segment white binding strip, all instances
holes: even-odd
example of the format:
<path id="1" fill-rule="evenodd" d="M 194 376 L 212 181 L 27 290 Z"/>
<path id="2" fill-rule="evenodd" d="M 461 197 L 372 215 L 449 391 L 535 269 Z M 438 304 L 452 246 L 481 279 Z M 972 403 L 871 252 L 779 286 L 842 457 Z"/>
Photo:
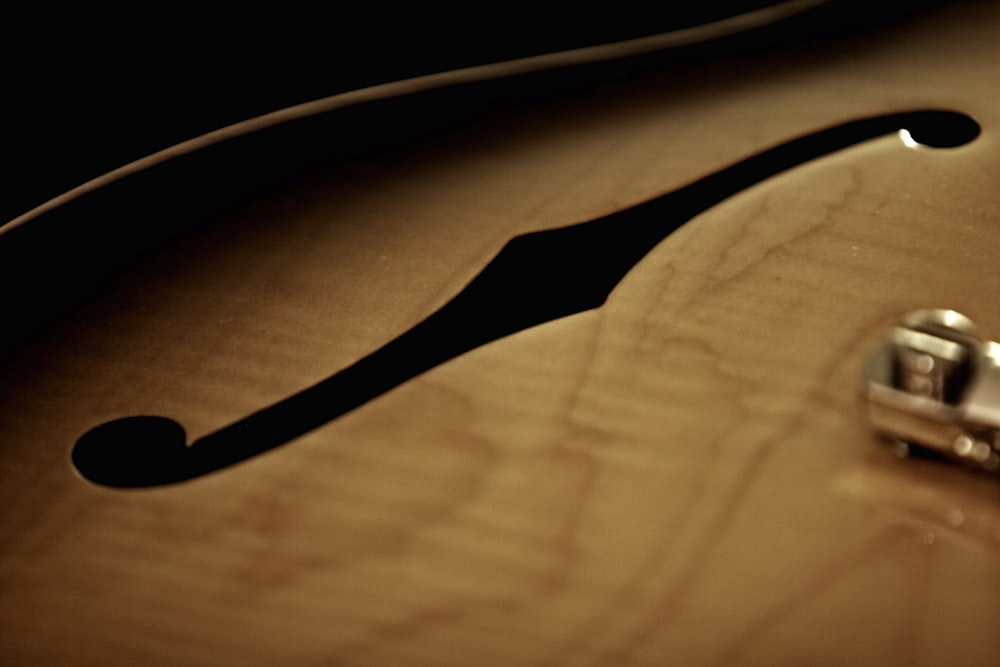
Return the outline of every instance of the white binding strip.
<path id="1" fill-rule="evenodd" d="M 782 3 L 693 27 L 606 44 L 516 59 L 508 61 L 467 67 L 357 89 L 285 108 L 224 127 L 174 145 L 119 167 L 69 190 L 14 218 L 0 228 L 0 236 L 38 217 L 87 193 L 126 177 L 178 157 L 218 143 L 276 125 L 331 111 L 384 99 L 470 83 L 491 80 L 571 66 L 608 61 L 705 42 L 737 34 L 768 25 L 827 3 L 830 0 L 787 0 Z"/>

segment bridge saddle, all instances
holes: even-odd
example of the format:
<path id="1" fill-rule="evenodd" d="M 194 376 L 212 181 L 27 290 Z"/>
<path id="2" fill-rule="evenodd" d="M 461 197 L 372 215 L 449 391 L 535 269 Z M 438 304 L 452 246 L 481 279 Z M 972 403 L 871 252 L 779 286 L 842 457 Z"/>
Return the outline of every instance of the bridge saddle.
<path id="1" fill-rule="evenodd" d="M 865 388 L 871 422 L 877 431 L 895 442 L 901 452 L 908 453 L 913 448 L 940 455 L 992 473 L 1000 473 L 1000 342 L 982 342 L 970 318 L 951 310 L 935 309 L 912 312 L 897 325 L 869 358 L 865 368 Z"/>

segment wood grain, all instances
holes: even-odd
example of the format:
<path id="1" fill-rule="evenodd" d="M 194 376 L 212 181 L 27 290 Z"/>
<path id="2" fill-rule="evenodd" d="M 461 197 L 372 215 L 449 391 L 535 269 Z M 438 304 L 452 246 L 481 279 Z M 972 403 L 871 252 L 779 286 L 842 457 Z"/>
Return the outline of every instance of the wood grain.
<path id="1" fill-rule="evenodd" d="M 972 316 L 986 333 L 1000 337 L 997 182 L 1000 165 L 1000 6 L 981 1 L 947 7 L 881 31 L 712 63 L 681 64 L 500 113 L 395 152 L 331 165 L 261 196 L 157 251 L 71 315 L 49 327 L 0 367 L 0 657 L 4 664 L 324 665 L 997 664 L 1000 660 L 1000 488 L 994 480 L 943 464 L 898 460 L 869 433 L 859 395 L 861 361 L 888 324 L 915 307 L 951 307 Z M 783 140 L 863 115 L 927 107 L 959 109 L 982 123 L 982 137 L 954 150 L 910 149 L 888 136 L 805 165 L 728 199 L 673 234 L 631 272 L 604 307 L 516 334 L 461 356 L 282 448 L 220 473 L 176 486 L 125 492 L 91 485 L 73 471 L 68 453 L 79 434 L 106 420 L 133 414 L 170 414 L 196 438 L 325 377 L 404 331 L 450 298 L 514 235 L 590 219 L 666 192 Z"/>

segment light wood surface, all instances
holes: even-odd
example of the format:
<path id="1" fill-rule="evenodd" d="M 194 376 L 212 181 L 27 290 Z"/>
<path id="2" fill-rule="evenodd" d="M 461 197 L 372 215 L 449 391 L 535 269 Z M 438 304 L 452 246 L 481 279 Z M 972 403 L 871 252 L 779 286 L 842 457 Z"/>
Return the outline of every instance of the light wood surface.
<path id="1" fill-rule="evenodd" d="M 862 360 L 890 324 L 912 308 L 949 307 L 970 315 L 987 335 L 1000 336 L 1000 207 L 1000 4 L 981 2 L 952 5 L 881 30 L 719 62 L 681 64 L 490 115 L 429 142 L 331 167 L 271 192 L 158 250 L 84 305 L 37 336 L 0 369 L 0 664 L 323 665 L 1000 664 L 1000 483 L 951 465 L 898 459 L 870 433 L 859 392 Z M 169 414 L 197 438 L 322 379 L 400 334 L 451 298 L 516 234 L 588 220 L 657 196 L 787 139 L 857 117 L 920 108 L 947 108 L 969 113 L 984 127 L 977 141 L 954 150 L 910 149 L 890 135 L 811 162 L 731 197 L 669 236 L 626 277 L 604 307 L 533 328 L 467 353 L 285 446 L 219 473 L 174 486 L 125 491 L 92 485 L 73 471 L 69 452 L 80 434 L 107 420 L 134 414 Z"/>

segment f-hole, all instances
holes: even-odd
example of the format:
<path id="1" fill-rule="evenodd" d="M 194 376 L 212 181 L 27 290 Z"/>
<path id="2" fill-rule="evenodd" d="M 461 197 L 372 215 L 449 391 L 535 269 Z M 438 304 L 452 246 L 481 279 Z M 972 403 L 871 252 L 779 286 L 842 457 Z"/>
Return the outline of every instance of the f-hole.
<path id="1" fill-rule="evenodd" d="M 687 221 L 729 197 L 785 170 L 876 137 L 897 132 L 909 143 L 936 148 L 956 147 L 974 140 L 981 130 L 976 122 L 964 114 L 941 110 L 925 110 L 877 116 L 845 123 L 797 138 L 735 163 L 689 185 L 614 214 L 578 224 L 514 237 L 463 290 L 431 316 L 371 353 L 319 383 L 188 444 L 184 428 L 172 419 L 156 416 L 130 416 L 103 424 L 83 434 L 72 451 L 72 461 L 81 475 L 92 482 L 113 487 L 148 487 L 181 482 L 219 471 L 284 444 L 343 415 L 428 370 L 484 344 L 537 325 L 603 305 L 611 291 L 650 250 Z"/>

